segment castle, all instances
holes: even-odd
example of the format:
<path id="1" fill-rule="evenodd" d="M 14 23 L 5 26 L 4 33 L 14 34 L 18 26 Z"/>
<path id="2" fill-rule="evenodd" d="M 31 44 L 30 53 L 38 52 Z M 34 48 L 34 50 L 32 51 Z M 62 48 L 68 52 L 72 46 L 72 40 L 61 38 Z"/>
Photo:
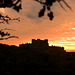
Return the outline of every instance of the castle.
<path id="1" fill-rule="evenodd" d="M 37 39 L 38 40 L 32 39 L 32 45 L 39 48 L 39 47 L 42 48 L 43 47 L 44 48 L 49 46 L 48 41 L 48 39 L 43 40 Z"/>
<path id="2" fill-rule="evenodd" d="M 40 50 L 49 50 L 51 52 L 57 52 L 55 51 L 60 52 L 65 52 L 64 47 L 54 46 L 49 46 L 48 39 L 40 40 L 41 39 L 34 40 L 36 39 L 32 39 L 32 43 L 20 44 L 19 47 L 26 47 L 27 49 L 27 47 L 31 49 Z"/>

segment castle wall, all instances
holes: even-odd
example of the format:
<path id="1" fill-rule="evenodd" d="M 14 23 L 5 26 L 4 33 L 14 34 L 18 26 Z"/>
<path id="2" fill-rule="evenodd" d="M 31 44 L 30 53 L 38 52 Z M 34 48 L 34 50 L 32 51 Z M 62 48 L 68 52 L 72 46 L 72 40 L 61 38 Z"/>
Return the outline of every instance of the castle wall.
<path id="1" fill-rule="evenodd" d="M 41 48 L 48 47 L 49 46 L 48 41 L 47 39 L 43 40 L 37 39 L 38 40 L 32 39 L 32 45 L 39 48 L 40 46 Z"/>

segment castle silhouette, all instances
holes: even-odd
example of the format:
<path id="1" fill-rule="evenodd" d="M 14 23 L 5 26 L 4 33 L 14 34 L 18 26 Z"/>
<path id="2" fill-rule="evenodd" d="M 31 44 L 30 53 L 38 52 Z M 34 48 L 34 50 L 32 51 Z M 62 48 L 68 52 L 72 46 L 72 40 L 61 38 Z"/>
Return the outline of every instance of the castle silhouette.
<path id="1" fill-rule="evenodd" d="M 66 52 L 64 49 L 64 47 L 55 46 L 51 45 L 53 46 L 49 46 L 48 39 L 41 40 L 39 39 L 35 40 L 37 39 L 32 39 L 32 43 L 20 44 L 19 47 L 26 47 L 38 50 L 43 49 L 44 50 L 48 50 L 50 52 Z"/>
<path id="2" fill-rule="evenodd" d="M 53 46 L 49 46 L 48 41 L 47 39 L 43 40 L 37 39 L 38 40 L 32 39 L 32 43 L 30 43 L 20 44 L 19 47 L 18 47 L 14 45 L 8 46 L 10 45 L 0 44 L 0 75 L 75 75 L 75 53 L 69 52 L 69 53 L 64 50 L 64 47 Z"/>

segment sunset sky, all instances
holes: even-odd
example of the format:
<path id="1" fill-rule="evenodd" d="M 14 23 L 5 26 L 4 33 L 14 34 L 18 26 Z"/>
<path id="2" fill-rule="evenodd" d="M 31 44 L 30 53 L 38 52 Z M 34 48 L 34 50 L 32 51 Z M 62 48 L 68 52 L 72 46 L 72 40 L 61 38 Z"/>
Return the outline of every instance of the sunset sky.
<path id="1" fill-rule="evenodd" d="M 49 43 L 49 45 L 61 46 L 62 48 L 62 45 L 65 49 L 66 50 L 71 50 L 71 51 L 75 50 L 75 0 L 65 0 L 71 7 L 73 11 L 73 12 L 69 10 L 63 2 L 61 2 L 63 6 L 64 6 L 67 11 L 66 12 L 62 9 L 58 3 L 59 2 L 55 2 L 51 8 L 51 9 L 54 13 L 54 17 L 53 21 L 50 21 L 47 16 L 47 10 L 44 17 L 40 18 L 38 17 L 38 13 L 40 10 L 41 8 L 42 10 L 42 5 L 41 5 L 33 0 L 22 0 L 22 8 L 23 8 L 19 13 L 14 10 L 10 8 L 4 8 L 6 9 L 1 8 L 0 10 L 0 14 L 1 13 L 5 15 L 8 15 L 13 18 L 18 17 L 20 17 L 21 21 L 22 22 L 14 21 L 10 21 L 9 24 L 0 24 L 0 28 L 2 29 L 3 28 L 8 28 L 16 30 L 14 31 L 8 31 L 12 34 L 10 35 L 15 35 L 19 37 L 19 39 L 13 38 L 6 40 L 0 40 L 0 43 L 12 45 L 16 45 L 28 42 L 31 42 L 31 39 L 38 39 L 38 38 L 43 40 L 44 39 L 48 39 Z"/>

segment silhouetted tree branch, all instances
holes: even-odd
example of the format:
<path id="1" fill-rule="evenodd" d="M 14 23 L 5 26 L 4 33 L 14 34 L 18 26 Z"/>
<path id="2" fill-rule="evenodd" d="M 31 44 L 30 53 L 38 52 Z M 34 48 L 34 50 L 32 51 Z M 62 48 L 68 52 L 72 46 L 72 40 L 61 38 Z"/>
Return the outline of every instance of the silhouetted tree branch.
<path id="1" fill-rule="evenodd" d="M 60 2 L 63 1 L 66 6 L 72 11 L 72 8 L 67 4 L 65 0 L 34 0 L 43 5 L 43 7 L 38 14 L 38 18 L 39 17 L 45 16 L 44 15 L 46 9 L 50 12 L 46 15 L 48 16 L 50 20 L 53 20 L 54 16 L 52 10 L 51 9 L 51 5 L 52 7 L 53 3 L 57 1 L 60 5 L 62 9 L 63 8 L 66 12 L 66 10 Z"/>
<path id="2" fill-rule="evenodd" d="M 18 36 L 11 36 L 10 33 L 6 32 L 6 33 L 2 30 L 10 30 L 15 31 L 13 29 L 9 29 L 5 28 L 6 29 L 1 29 L 0 32 L 1 37 L 0 40 L 2 40 L 12 38 L 18 38 Z M 6 36 L 8 37 L 5 37 Z"/>
<path id="3" fill-rule="evenodd" d="M 21 8 L 22 10 L 21 1 L 23 0 L 0 0 L 0 8 L 4 8 L 9 7 L 15 9 L 18 13 L 20 10 Z"/>
<path id="4" fill-rule="evenodd" d="M 0 40 L 6 40 L 10 38 L 20 38 L 16 36 L 10 36 L 5 38 L 0 38 Z"/>
<path id="5" fill-rule="evenodd" d="M 9 7 L 17 11 L 18 13 L 20 10 L 21 8 L 22 10 L 21 1 L 22 0 L 0 0 L 0 8 L 4 8 Z M 15 18 L 13 19 L 8 16 L 9 15 L 4 16 L 1 14 L 0 13 L 0 18 L 1 22 L 0 23 L 5 23 L 5 21 L 8 25 L 9 24 L 9 20 L 16 20 L 20 21 L 20 18 Z"/>
<path id="6" fill-rule="evenodd" d="M 4 8 L 9 7 L 17 11 L 18 13 L 20 10 L 21 8 L 22 10 L 21 1 L 22 0 L 0 0 L 0 8 Z M 9 21 L 12 20 L 16 20 L 20 21 L 20 17 L 16 18 L 13 18 L 13 19 L 8 16 L 9 15 L 3 16 L 5 15 L 0 14 L 0 25 L 1 23 L 5 24 L 5 23 L 9 24 Z M 6 32 L 2 30 L 11 30 L 13 29 L 9 29 L 5 28 L 6 29 L 1 29 L 0 32 L 1 37 L 0 40 L 2 40 L 12 38 L 19 38 L 16 36 L 11 36 L 10 33 L 7 32 L 5 33 Z M 6 38 L 4 37 L 7 36 Z"/>
<path id="7" fill-rule="evenodd" d="M 65 0 L 34 0 L 37 2 L 41 4 L 42 6 L 43 4 L 43 7 L 38 14 L 38 17 L 40 17 L 44 16 L 44 14 L 46 10 L 46 8 L 49 12 L 48 11 L 47 15 L 51 21 L 52 19 L 53 21 L 54 15 L 54 14 L 51 9 L 51 7 L 53 4 L 53 3 L 57 1 L 60 5 L 62 9 L 63 8 L 66 12 L 66 10 L 60 2 L 62 1 L 72 12 L 72 8 L 67 4 Z M 21 11 L 19 10 L 22 9 L 22 0 L 0 0 L 0 8 L 4 8 L 9 7 L 17 11 L 17 12 Z M 20 21 L 20 18 L 15 18 L 13 19 L 8 16 L 9 15 L 3 16 L 1 13 L 0 16 L 0 23 L 5 23 L 5 21 L 8 25 L 9 23 L 9 21 L 12 20 L 16 20 Z M 0 30 L 0 33 L 1 37 L 7 36 L 11 36 L 10 35 L 8 32 L 6 33 Z"/>
<path id="8" fill-rule="evenodd" d="M 0 18 L 1 22 L 0 23 L 5 23 L 5 21 L 8 25 L 9 23 L 9 21 L 12 20 L 16 20 L 20 21 L 20 17 L 16 18 L 13 18 L 13 19 L 8 16 L 9 15 L 4 16 L 0 14 Z"/>

